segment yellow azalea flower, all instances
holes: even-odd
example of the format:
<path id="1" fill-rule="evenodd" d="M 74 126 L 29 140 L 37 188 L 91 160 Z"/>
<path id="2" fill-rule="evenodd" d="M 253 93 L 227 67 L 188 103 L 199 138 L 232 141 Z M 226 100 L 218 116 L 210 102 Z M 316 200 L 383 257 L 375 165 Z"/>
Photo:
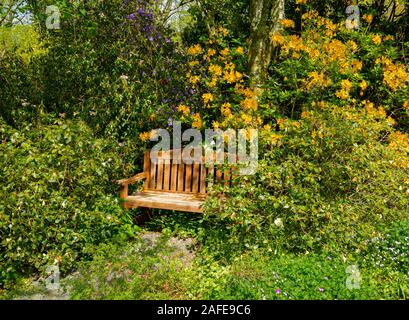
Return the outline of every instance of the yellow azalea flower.
<path id="1" fill-rule="evenodd" d="M 392 40 L 393 41 L 394 40 L 394 36 L 390 35 L 386 35 L 388 36 L 385 36 L 383 40 L 386 41 Z"/>
<path id="2" fill-rule="evenodd" d="M 312 71 L 314 72 L 309 73 L 309 77 L 308 81 L 305 81 L 307 90 L 309 90 L 314 87 L 320 88 L 324 88 L 330 85 L 331 83 L 331 79 L 326 79 L 324 73 L 322 72 L 318 73 L 317 71 Z"/>
<path id="3" fill-rule="evenodd" d="M 212 101 L 213 101 L 213 95 L 210 93 L 206 93 L 202 95 L 203 100 L 205 104 L 207 104 Z"/>
<path id="4" fill-rule="evenodd" d="M 309 116 L 309 112 L 307 111 L 302 111 L 301 116 L 302 119 L 304 119 L 308 117 Z"/>
<path id="5" fill-rule="evenodd" d="M 215 121 L 213 121 L 212 124 L 213 127 L 216 131 L 220 126 L 219 122 Z"/>
<path id="6" fill-rule="evenodd" d="M 362 65 L 363 65 L 361 61 L 357 60 L 355 60 L 352 62 L 352 66 L 355 71 L 360 71 L 362 69 Z"/>
<path id="7" fill-rule="evenodd" d="M 231 71 L 225 71 L 223 77 L 223 79 L 227 82 L 231 84 L 236 82 L 242 78 L 242 74 L 241 73 L 234 70 L 229 70 Z"/>
<path id="8" fill-rule="evenodd" d="M 202 121 L 200 114 L 196 113 L 192 115 L 193 122 L 192 123 L 192 127 L 197 129 L 201 129 L 203 124 Z"/>
<path id="9" fill-rule="evenodd" d="M 282 136 L 278 134 L 274 134 L 276 133 L 272 134 L 271 133 L 270 139 L 270 143 L 274 145 L 276 145 L 282 138 Z"/>
<path id="10" fill-rule="evenodd" d="M 360 87 L 363 91 L 367 89 L 368 86 L 366 81 L 364 80 L 362 80 L 361 84 L 360 82 Z"/>
<path id="11" fill-rule="evenodd" d="M 258 106 L 258 103 L 256 98 L 254 97 L 252 98 L 246 98 L 241 102 L 241 106 L 246 109 L 256 111 Z"/>
<path id="12" fill-rule="evenodd" d="M 280 22 L 281 26 L 283 26 L 285 28 L 295 28 L 295 22 L 293 20 L 289 19 L 281 19 Z"/>
<path id="13" fill-rule="evenodd" d="M 213 64 L 211 64 L 208 69 L 209 69 L 209 72 L 216 76 L 220 76 L 222 73 L 222 69 L 219 65 Z"/>
<path id="14" fill-rule="evenodd" d="M 223 104 L 222 104 L 221 108 L 221 112 L 223 116 L 227 116 L 231 115 L 231 104 L 227 102 Z"/>
<path id="15" fill-rule="evenodd" d="M 349 40 L 348 42 L 347 40 L 347 45 L 351 50 L 352 52 L 356 52 L 358 48 L 357 44 L 355 44 L 357 43 L 351 40 Z"/>
<path id="16" fill-rule="evenodd" d="M 401 88 L 406 87 L 409 81 L 409 73 L 405 65 L 398 63 L 395 64 L 391 62 L 384 64 L 384 76 L 383 81 L 387 86 L 391 88 L 392 91 L 395 91 Z"/>
<path id="17" fill-rule="evenodd" d="M 142 132 L 144 133 L 140 133 L 139 137 L 141 141 L 145 142 L 149 140 L 150 140 L 150 132 Z"/>
<path id="18" fill-rule="evenodd" d="M 209 48 L 207 52 L 207 56 L 210 58 L 216 54 L 216 50 L 215 50 L 211 48 Z"/>
<path id="19" fill-rule="evenodd" d="M 188 48 L 188 49 L 187 53 L 192 56 L 195 56 L 201 53 L 202 53 L 202 49 L 200 45 L 199 44 L 195 44 L 197 45 L 194 45 Z"/>
<path id="20" fill-rule="evenodd" d="M 228 33 L 229 33 L 227 29 L 223 27 L 219 27 L 217 31 L 223 36 L 224 36 L 224 37 L 228 35 Z"/>
<path id="21" fill-rule="evenodd" d="M 368 24 L 372 24 L 371 23 L 373 20 L 373 15 L 370 14 L 366 15 L 366 13 L 363 17 L 363 20 L 367 22 Z"/>
<path id="22" fill-rule="evenodd" d="M 178 111 L 182 113 L 183 115 L 187 116 L 189 114 L 190 110 L 191 109 L 187 106 L 182 104 L 178 107 Z"/>
<path id="23" fill-rule="evenodd" d="M 271 38 L 271 39 L 274 44 L 283 45 L 285 43 L 285 39 L 281 34 L 278 33 L 274 34 Z"/>
<path id="24" fill-rule="evenodd" d="M 405 109 L 409 111 L 409 99 L 408 99 L 404 101 L 403 106 Z"/>
<path id="25" fill-rule="evenodd" d="M 296 0 L 296 4 L 298 5 L 302 4 L 306 4 L 307 2 L 307 0 Z"/>
<path id="26" fill-rule="evenodd" d="M 350 81 L 351 80 L 345 79 L 341 81 L 341 85 L 342 89 L 348 92 L 349 92 L 352 87 L 352 82 Z"/>
<path id="27" fill-rule="evenodd" d="M 377 45 L 380 45 L 382 41 L 382 39 L 380 35 L 376 35 L 372 37 L 372 42 Z"/>
<path id="28" fill-rule="evenodd" d="M 190 76 L 189 78 L 189 82 L 193 84 L 196 84 L 198 81 L 199 83 L 200 77 L 198 76 Z"/>
<path id="29" fill-rule="evenodd" d="M 225 48 L 219 53 L 224 57 L 226 57 L 229 53 L 229 48 Z"/>
<path id="30" fill-rule="evenodd" d="M 346 100 L 349 96 L 349 92 L 344 90 L 339 90 L 337 91 L 336 92 L 336 96 L 341 99 L 344 100 Z"/>
<path id="31" fill-rule="evenodd" d="M 252 117 L 250 115 L 246 114 L 242 114 L 241 117 L 243 121 L 244 119 L 244 122 L 248 124 L 252 123 Z"/>
<path id="32" fill-rule="evenodd" d="M 244 49 L 241 47 L 237 47 L 235 50 L 236 53 L 240 55 L 243 55 L 244 53 Z"/>

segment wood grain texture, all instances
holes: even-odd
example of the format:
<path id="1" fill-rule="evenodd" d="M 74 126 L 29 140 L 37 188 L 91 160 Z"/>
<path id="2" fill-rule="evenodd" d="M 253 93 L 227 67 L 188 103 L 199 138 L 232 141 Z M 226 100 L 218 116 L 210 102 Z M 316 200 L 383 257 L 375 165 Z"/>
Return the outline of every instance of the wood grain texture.
<path id="1" fill-rule="evenodd" d="M 207 189 L 215 182 L 229 186 L 233 177 L 234 171 L 227 171 L 225 173 L 220 165 L 216 167 L 212 164 L 206 165 L 203 160 L 192 164 L 178 163 L 172 159 L 174 152 L 173 150 L 163 151 L 152 153 L 149 150 L 144 153 L 144 172 L 127 179 L 122 179 L 117 182 L 121 185 L 120 194 L 125 208 L 135 208 L 140 207 L 203 213 L 203 204 L 207 196 Z M 128 194 L 128 185 L 136 182 L 145 178 L 144 190 L 131 195 Z"/>

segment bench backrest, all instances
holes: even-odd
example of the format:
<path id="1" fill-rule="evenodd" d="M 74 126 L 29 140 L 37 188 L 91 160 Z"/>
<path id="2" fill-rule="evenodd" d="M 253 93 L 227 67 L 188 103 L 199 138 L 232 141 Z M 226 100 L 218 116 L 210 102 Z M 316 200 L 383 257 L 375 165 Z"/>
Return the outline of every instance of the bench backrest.
<path id="1" fill-rule="evenodd" d="M 189 164 L 183 162 L 177 163 L 174 159 L 174 154 L 173 150 L 165 151 L 161 151 L 152 156 L 149 149 L 144 155 L 144 171 L 147 176 L 144 187 L 145 190 L 151 190 L 172 192 L 185 193 L 198 193 L 203 194 L 207 192 L 207 188 L 215 182 L 221 182 L 230 187 L 233 177 L 230 171 L 221 169 L 221 165 L 213 164 L 206 165 L 204 161 L 197 162 Z"/>

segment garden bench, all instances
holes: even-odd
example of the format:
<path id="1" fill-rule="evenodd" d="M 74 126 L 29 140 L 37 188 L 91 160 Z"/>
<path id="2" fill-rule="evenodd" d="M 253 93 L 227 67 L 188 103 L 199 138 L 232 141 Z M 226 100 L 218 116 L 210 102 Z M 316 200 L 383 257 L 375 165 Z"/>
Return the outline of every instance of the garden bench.
<path id="1" fill-rule="evenodd" d="M 215 182 L 221 182 L 227 185 L 231 185 L 232 176 L 229 171 L 223 169 L 217 165 L 211 164 L 206 165 L 202 157 L 202 161 L 189 164 L 184 162 L 178 163 L 173 158 L 174 152 L 173 150 L 157 152 L 153 157 L 148 149 L 144 154 L 144 168 L 142 173 L 137 174 L 130 178 L 119 180 L 120 190 L 120 198 L 123 199 L 123 206 L 126 208 L 135 208 L 139 207 L 203 213 L 203 204 L 207 195 L 207 189 Z M 143 190 L 130 195 L 128 191 L 128 186 L 143 179 L 144 181 Z"/>

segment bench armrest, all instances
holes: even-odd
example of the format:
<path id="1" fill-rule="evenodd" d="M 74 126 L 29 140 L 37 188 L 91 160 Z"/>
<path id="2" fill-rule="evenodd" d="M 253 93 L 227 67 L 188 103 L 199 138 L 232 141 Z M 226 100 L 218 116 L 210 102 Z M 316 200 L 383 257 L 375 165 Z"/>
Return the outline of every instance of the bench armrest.
<path id="1" fill-rule="evenodd" d="M 126 186 L 133 183 L 137 182 L 137 181 L 145 179 L 147 176 L 148 175 L 144 172 L 142 173 L 137 174 L 130 178 L 118 180 L 117 183 L 122 186 Z"/>

